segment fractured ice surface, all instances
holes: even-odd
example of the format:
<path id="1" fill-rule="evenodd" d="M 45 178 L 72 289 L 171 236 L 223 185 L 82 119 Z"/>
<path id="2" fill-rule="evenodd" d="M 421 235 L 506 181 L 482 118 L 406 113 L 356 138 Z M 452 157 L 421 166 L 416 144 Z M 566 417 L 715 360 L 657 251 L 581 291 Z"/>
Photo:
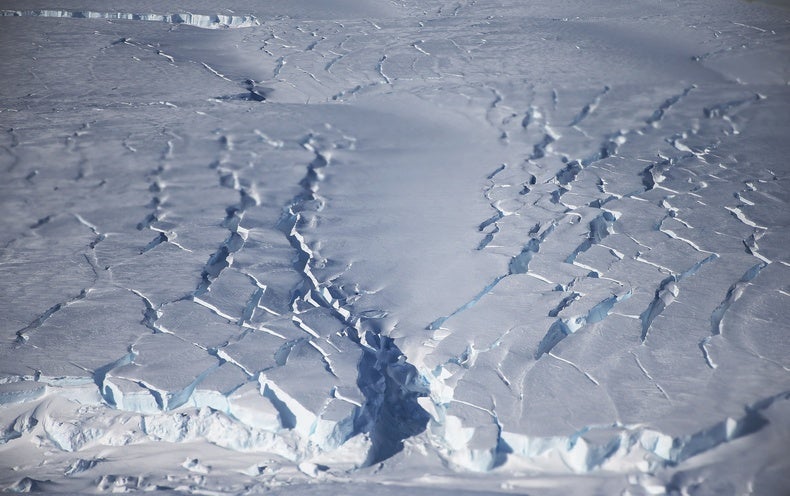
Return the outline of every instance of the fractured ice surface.
<path id="1" fill-rule="evenodd" d="M 790 114 L 787 11 L 759 5 L 692 2 L 682 8 L 642 3 L 518 2 L 282 2 L 209 5 L 197 0 L 172 9 L 141 2 L 122 7 L 93 1 L 23 4 L 0 1 L 0 79 L 1 225 L 0 488 L 17 491 L 144 491 L 245 493 L 271 490 L 361 492 L 364 488 L 478 492 L 772 494 L 786 486 L 790 414 L 788 206 L 786 131 Z"/>

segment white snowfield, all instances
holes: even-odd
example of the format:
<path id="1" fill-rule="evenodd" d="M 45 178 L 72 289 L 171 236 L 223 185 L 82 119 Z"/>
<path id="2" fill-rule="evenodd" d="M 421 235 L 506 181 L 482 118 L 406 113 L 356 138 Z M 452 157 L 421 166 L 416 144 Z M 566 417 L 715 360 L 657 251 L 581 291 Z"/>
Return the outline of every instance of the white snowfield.
<path id="1" fill-rule="evenodd" d="M 730 1 L 320 0 L 203 1 L 0 0 L 0 490 L 49 493 L 160 492 L 167 494 L 577 494 L 782 495 L 790 484 L 790 9 L 763 4 Z"/>

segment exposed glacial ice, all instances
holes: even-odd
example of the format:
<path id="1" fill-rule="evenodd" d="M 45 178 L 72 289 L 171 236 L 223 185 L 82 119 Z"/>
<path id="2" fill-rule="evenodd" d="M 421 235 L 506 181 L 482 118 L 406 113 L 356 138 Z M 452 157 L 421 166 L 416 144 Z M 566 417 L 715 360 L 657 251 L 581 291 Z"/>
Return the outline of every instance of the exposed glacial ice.
<path id="1" fill-rule="evenodd" d="M 1 0 L 0 5 L 0 171 L 0 325 L 0 489 L 19 492 L 336 493 L 419 494 L 780 494 L 788 485 L 786 447 L 790 439 L 789 234 L 790 219 L 786 132 L 790 110 L 787 10 L 766 5 L 728 2 L 628 3 L 402 0 L 388 2 L 240 1 L 219 5 L 196 0 L 179 4 Z"/>
<path id="2" fill-rule="evenodd" d="M 254 16 L 238 16 L 218 14 L 214 15 L 205 15 L 188 13 L 168 14 L 142 13 L 116 12 L 100 12 L 84 10 L 80 11 L 62 10 L 1 10 L 0 16 L 52 17 L 57 18 L 124 20 L 162 22 L 174 25 L 183 24 L 196 27 L 209 29 L 249 27 L 259 25 L 260 21 Z"/>

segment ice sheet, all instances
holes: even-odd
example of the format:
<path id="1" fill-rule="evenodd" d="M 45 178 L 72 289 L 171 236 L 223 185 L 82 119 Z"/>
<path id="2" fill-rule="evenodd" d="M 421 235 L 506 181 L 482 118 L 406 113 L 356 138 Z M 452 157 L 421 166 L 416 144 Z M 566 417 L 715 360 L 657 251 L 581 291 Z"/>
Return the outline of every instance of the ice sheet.
<path id="1" fill-rule="evenodd" d="M 786 486 L 790 380 L 787 300 L 790 296 L 788 153 L 788 11 L 764 5 L 691 2 L 685 4 L 482 1 L 316 2 L 129 4 L 78 1 L 56 4 L 0 1 L 0 171 L 0 274 L 0 488 L 21 491 L 162 491 L 228 494 L 399 491 L 496 493 L 777 494 Z"/>

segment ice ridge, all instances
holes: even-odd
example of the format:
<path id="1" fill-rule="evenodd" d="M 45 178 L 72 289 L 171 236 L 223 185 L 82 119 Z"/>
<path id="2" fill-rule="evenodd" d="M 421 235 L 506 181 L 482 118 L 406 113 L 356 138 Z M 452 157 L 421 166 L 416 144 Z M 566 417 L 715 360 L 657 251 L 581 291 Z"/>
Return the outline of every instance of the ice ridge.
<path id="1" fill-rule="evenodd" d="M 211 15 L 187 13 L 162 14 L 152 13 L 108 12 L 103 12 L 84 10 L 66 10 L 44 9 L 42 10 L 0 10 L 0 16 L 48 17 L 55 18 L 94 19 L 144 21 L 161 22 L 176 25 L 180 24 L 207 29 L 238 28 L 250 27 L 260 25 L 260 21 L 255 16 L 249 15 L 235 15 L 215 14 Z"/>

